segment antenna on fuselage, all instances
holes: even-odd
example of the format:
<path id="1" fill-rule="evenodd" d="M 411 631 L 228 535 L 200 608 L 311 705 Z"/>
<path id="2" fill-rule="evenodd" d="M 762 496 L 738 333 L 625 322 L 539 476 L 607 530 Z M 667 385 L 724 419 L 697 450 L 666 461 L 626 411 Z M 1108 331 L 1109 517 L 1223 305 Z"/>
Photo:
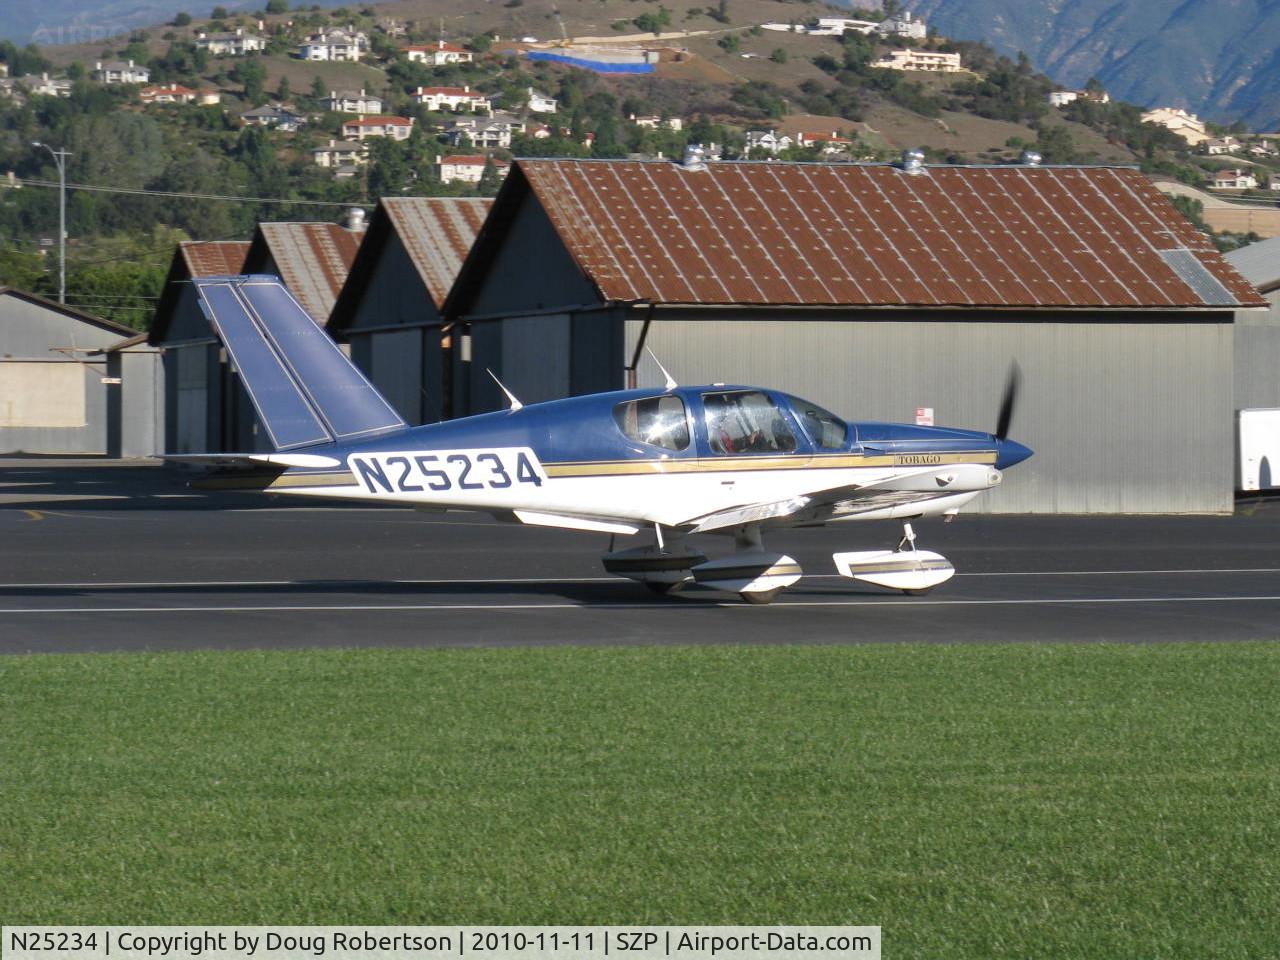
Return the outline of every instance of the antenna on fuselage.
<path id="1" fill-rule="evenodd" d="M 518 399 L 498 378 L 490 368 L 485 369 L 509 400 L 509 410 L 512 412 L 522 409 L 523 405 Z"/>
<path id="2" fill-rule="evenodd" d="M 672 377 L 651 349 L 646 346 L 646 350 L 664 376 L 665 378 L 665 389 L 668 391 L 678 388 L 678 384 Z"/>

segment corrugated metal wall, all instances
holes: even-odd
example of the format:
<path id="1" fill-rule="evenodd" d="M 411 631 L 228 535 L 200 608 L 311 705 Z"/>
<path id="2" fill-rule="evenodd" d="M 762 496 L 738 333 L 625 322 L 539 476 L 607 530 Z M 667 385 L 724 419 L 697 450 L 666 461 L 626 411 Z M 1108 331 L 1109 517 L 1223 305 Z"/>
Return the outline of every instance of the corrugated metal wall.
<path id="1" fill-rule="evenodd" d="M 1270 312 L 1238 311 L 1235 318 L 1235 405 L 1237 409 L 1254 408 L 1280 408 L 1280 289 L 1265 294 L 1272 305 Z"/>
<path id="2" fill-rule="evenodd" d="M 1033 459 L 1007 472 L 1004 484 L 968 509 L 997 512 L 1076 513 L 1229 512 L 1233 505 L 1232 326 L 1228 323 L 751 320 L 734 320 L 737 311 L 725 310 L 715 320 L 664 320 L 660 311 L 646 343 L 681 383 L 723 382 L 758 384 L 795 392 L 851 419 L 913 422 L 916 407 L 934 407 L 936 424 L 992 431 L 1009 363 L 1016 357 L 1024 373 L 1020 401 L 1011 434 L 1037 451 Z M 638 368 L 640 386 L 661 386 L 661 376 L 647 355 Z M 627 352 L 630 357 L 643 324 L 639 319 L 627 321 Z"/>
<path id="3" fill-rule="evenodd" d="M 6 364 L 0 392 L 0 453 L 79 454 L 106 454 L 108 443 L 108 386 L 101 382 L 107 371 L 104 358 L 88 358 L 88 349 L 106 347 L 121 340 L 121 333 L 99 327 L 16 296 L 0 298 L 0 363 Z M 21 394 L 6 398 L 3 393 L 16 390 Z"/>

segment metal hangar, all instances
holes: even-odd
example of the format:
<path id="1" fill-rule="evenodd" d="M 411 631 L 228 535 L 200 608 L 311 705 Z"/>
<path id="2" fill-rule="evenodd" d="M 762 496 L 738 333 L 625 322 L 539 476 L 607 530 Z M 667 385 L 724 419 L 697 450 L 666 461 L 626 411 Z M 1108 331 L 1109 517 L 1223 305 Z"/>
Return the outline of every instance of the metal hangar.
<path id="1" fill-rule="evenodd" d="M 524 402 L 662 380 L 642 350 L 649 346 L 680 382 L 755 382 L 794 391 L 855 419 L 920 420 L 990 431 L 1006 372 L 1016 359 L 1025 378 L 1015 434 L 1038 454 L 985 503 L 995 511 L 1080 513 L 1221 512 L 1232 509 L 1233 313 L 1266 307 L 1266 302 L 1137 170 L 1117 167 L 926 166 L 908 157 L 902 165 L 749 162 L 694 162 L 525 160 L 515 163 L 443 309 L 469 336 L 470 353 L 458 351 L 458 413 L 499 408 L 504 399 L 485 371 L 491 368 Z"/>

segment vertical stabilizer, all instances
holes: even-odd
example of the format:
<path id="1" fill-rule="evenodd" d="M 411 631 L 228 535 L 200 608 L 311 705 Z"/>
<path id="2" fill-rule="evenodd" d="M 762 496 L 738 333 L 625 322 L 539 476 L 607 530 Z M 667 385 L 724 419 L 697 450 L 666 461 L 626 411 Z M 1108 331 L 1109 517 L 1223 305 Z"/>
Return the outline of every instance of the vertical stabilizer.
<path id="1" fill-rule="evenodd" d="M 267 275 L 201 278 L 193 281 L 204 311 L 226 349 L 276 450 L 284 450 L 341 440 L 357 439 L 407 427 L 405 422 L 297 302 L 277 277 Z"/>

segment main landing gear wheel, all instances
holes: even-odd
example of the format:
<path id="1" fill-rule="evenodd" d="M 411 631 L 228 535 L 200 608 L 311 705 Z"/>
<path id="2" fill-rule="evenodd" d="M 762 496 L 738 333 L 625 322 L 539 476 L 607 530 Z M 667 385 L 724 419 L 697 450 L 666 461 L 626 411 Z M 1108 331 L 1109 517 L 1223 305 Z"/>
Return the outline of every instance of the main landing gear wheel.
<path id="1" fill-rule="evenodd" d="M 672 595 L 683 589 L 687 581 L 667 582 L 662 582 L 647 580 L 643 584 L 653 593 L 662 596 Z"/>

